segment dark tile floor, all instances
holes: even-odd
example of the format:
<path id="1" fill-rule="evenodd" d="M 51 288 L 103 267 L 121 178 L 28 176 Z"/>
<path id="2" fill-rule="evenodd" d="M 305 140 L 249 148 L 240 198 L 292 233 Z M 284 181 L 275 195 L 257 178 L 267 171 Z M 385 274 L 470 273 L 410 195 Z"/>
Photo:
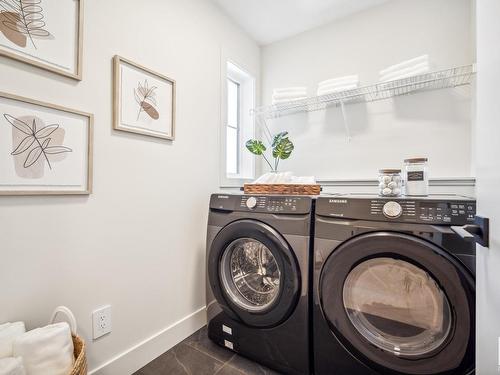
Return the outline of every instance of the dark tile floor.
<path id="1" fill-rule="evenodd" d="M 154 360 L 136 372 L 134 375 L 184 375 L 186 374 L 193 375 L 279 375 L 280 374 L 245 358 L 227 349 L 220 347 L 208 339 L 206 326 L 201 329 Z"/>

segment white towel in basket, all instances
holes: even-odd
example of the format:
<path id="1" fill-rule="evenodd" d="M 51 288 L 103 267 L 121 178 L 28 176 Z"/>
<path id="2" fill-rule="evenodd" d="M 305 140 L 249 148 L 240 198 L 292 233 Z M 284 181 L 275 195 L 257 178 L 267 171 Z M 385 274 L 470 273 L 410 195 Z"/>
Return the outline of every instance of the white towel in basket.
<path id="1" fill-rule="evenodd" d="M 25 333 L 25 327 L 24 322 L 16 322 L 12 323 L 8 322 L 10 323 L 5 323 L 0 325 L 0 358 L 8 357 L 12 357 L 13 354 L 12 349 L 12 345 L 15 339 L 19 336 Z"/>
<path id="2" fill-rule="evenodd" d="M 62 322 L 35 329 L 24 334 L 16 339 L 13 344 L 13 353 L 15 357 L 19 356 L 23 358 L 24 366 L 28 375 L 68 375 L 72 370 L 74 363 L 73 343 L 70 328 L 66 322 Z"/>
<path id="3" fill-rule="evenodd" d="M 6 357 L 8 358 L 4 358 L 0 359 L 0 375 L 26 375 L 25 368 L 24 370 L 23 362 L 21 357 L 13 358 L 15 357 Z"/>

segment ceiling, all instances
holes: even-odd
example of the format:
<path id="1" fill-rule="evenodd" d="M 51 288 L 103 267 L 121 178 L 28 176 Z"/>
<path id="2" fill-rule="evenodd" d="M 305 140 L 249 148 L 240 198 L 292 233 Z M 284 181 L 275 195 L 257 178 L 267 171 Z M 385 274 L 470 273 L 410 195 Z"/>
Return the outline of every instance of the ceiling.
<path id="1" fill-rule="evenodd" d="M 238 24 L 262 46 L 300 33 L 328 23 L 332 21 L 388 1 L 389 0 L 211 0 L 216 3 Z"/>

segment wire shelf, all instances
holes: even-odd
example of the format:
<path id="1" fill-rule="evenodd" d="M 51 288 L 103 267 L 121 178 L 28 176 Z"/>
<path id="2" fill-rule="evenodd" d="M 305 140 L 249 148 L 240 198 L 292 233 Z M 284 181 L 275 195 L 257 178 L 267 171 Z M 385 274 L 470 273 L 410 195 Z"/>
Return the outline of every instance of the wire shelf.
<path id="1" fill-rule="evenodd" d="M 252 114 L 261 118 L 268 119 L 276 118 L 296 113 L 320 110 L 330 107 L 334 107 L 352 103 L 369 102 L 387 99 L 398 96 L 433 90 L 456 87 L 470 84 L 475 73 L 474 65 L 467 65 L 418 75 L 406 78 L 383 82 L 344 91 L 319 96 L 311 97 L 301 100 L 293 101 L 267 106 L 259 107 L 252 110 Z"/>

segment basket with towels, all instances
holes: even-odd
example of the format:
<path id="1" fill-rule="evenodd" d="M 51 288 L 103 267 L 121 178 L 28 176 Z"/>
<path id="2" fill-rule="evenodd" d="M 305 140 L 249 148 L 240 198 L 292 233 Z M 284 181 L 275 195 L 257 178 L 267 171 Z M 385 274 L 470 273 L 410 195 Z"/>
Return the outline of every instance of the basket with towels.
<path id="1" fill-rule="evenodd" d="M 0 375 L 87 375 L 87 367 L 84 341 L 76 335 L 77 326 L 75 317 L 67 307 L 61 306 L 56 308 L 47 326 L 27 331 L 23 322 L 5 323 L 0 325 Z M 69 322 L 56 322 L 57 314 L 64 314 Z"/>

